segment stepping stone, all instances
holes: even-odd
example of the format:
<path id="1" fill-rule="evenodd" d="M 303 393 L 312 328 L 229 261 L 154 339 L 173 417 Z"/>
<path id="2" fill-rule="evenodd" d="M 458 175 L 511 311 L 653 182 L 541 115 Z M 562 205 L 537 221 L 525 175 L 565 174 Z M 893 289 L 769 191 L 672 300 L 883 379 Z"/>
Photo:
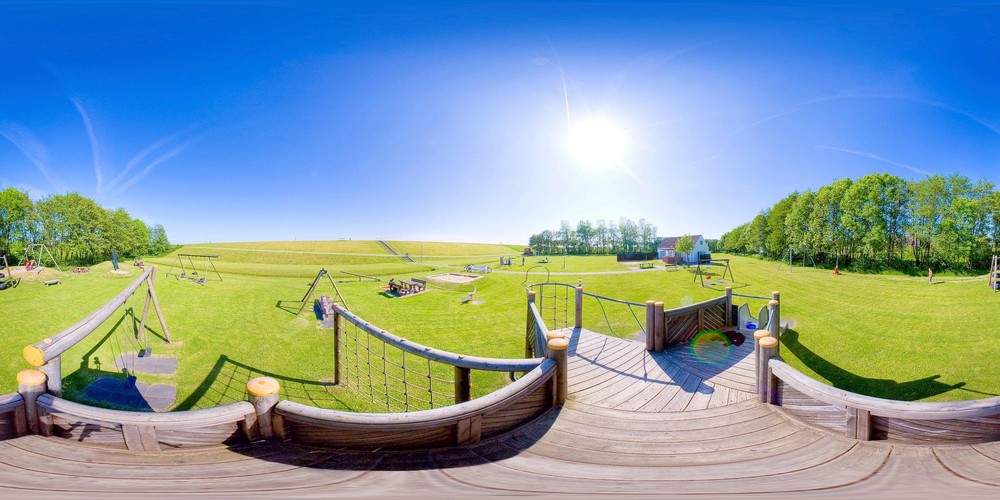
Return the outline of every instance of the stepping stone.
<path id="1" fill-rule="evenodd" d="M 108 377 L 102 377 L 89 384 L 84 391 L 86 397 L 96 402 L 103 402 L 137 411 L 165 411 L 176 401 L 177 393 L 176 387 L 165 384 L 149 384 L 139 381 L 134 376 L 123 379 Z"/>
<path id="2" fill-rule="evenodd" d="M 176 373 L 178 361 L 175 357 L 159 356 L 142 356 L 138 353 L 130 352 L 121 355 L 114 361 L 114 365 L 117 370 L 126 370 L 131 373 L 138 373 L 166 375 Z"/>

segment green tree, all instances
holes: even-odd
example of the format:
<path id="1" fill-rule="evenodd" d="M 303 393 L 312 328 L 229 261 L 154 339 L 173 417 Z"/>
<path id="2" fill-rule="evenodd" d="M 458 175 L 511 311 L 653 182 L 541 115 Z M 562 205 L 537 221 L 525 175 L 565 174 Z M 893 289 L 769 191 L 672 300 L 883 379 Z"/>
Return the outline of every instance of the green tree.
<path id="1" fill-rule="evenodd" d="M 171 246 L 165 230 L 162 225 L 156 224 L 149 228 L 149 254 L 156 256 L 161 256 L 169 253 Z"/>
<path id="2" fill-rule="evenodd" d="M 810 217 L 813 211 L 816 194 L 812 191 L 805 191 L 798 196 L 790 208 L 786 217 L 784 230 L 788 245 L 796 254 L 809 255 L 813 254 L 811 242 L 811 232 Z"/>
<path id="3" fill-rule="evenodd" d="M 40 228 L 40 241 L 35 242 L 48 244 L 53 248 L 58 259 L 86 263 L 92 263 L 109 258 L 111 249 L 111 219 L 108 212 L 91 199 L 75 193 L 70 193 L 63 195 L 51 195 L 38 202 L 36 206 Z"/>
<path id="4" fill-rule="evenodd" d="M 679 259 L 682 255 L 686 258 L 687 254 L 691 253 L 694 248 L 694 242 L 690 234 L 686 234 L 679 238 L 675 245 L 674 250 Z"/>
<path id="5" fill-rule="evenodd" d="M 781 200 L 774 205 L 769 212 L 767 218 L 767 236 L 765 240 L 765 247 L 769 255 L 773 256 L 777 256 L 786 254 L 789 246 L 789 241 L 786 232 L 785 222 L 787 217 L 798 197 L 798 193 L 796 192 Z"/>
<path id="6" fill-rule="evenodd" d="M 31 234 L 31 229 L 34 213 L 34 205 L 26 192 L 10 187 L 0 192 L 0 256 L 6 255 L 13 256 L 22 254 L 26 244 Z"/>

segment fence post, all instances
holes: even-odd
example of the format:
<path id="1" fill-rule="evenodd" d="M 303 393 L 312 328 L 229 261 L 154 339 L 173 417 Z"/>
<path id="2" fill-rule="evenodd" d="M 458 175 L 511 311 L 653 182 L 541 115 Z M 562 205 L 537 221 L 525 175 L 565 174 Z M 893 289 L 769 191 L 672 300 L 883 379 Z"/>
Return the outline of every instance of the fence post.
<path id="1" fill-rule="evenodd" d="M 575 289 L 575 329 L 582 329 L 583 303 L 583 290 L 582 286 L 577 286 Z"/>
<path id="2" fill-rule="evenodd" d="M 765 402 L 769 402 L 770 379 L 769 360 L 773 357 L 777 347 L 778 339 L 768 336 L 759 340 L 757 346 L 760 351 L 760 362 L 757 368 L 757 388 L 760 401 Z"/>
<path id="3" fill-rule="evenodd" d="M 462 403 L 469 401 L 471 398 L 471 370 L 468 368 L 456 366 L 454 368 L 455 390 L 455 404 Z"/>
<path id="4" fill-rule="evenodd" d="M 22 370 L 17 374 L 18 392 L 22 397 L 24 404 L 24 416 L 26 423 L 18 419 L 15 423 L 18 435 L 23 435 L 28 433 L 35 434 L 40 434 L 38 412 L 36 401 L 38 397 L 46 392 L 46 374 L 38 370 Z"/>
<path id="5" fill-rule="evenodd" d="M 61 376 L 61 355 L 51 359 L 36 368 L 47 376 L 47 392 L 57 397 L 62 397 Z"/>
<path id="6" fill-rule="evenodd" d="M 646 351 L 655 351 L 655 338 L 656 334 L 655 317 L 655 300 L 648 300 L 646 303 Z"/>
<path id="7" fill-rule="evenodd" d="M 725 306 L 725 317 L 726 327 L 734 325 L 732 318 L 732 287 L 725 287 L 725 295 L 726 299 Z"/>
<path id="8" fill-rule="evenodd" d="M 248 381 L 247 386 L 248 400 L 254 407 L 257 418 L 257 426 L 261 438 L 266 439 L 272 439 L 275 435 L 272 419 L 272 412 L 274 407 L 277 403 L 279 398 L 280 385 L 276 380 L 270 377 L 258 377 Z"/>
<path id="9" fill-rule="evenodd" d="M 530 358 L 534 357 L 534 350 L 532 347 L 530 339 L 533 339 L 535 335 L 533 324 L 534 324 L 534 320 L 530 305 L 535 303 L 536 292 L 533 290 L 527 290 L 527 304 L 526 308 L 527 312 L 525 346 L 525 358 Z"/>
<path id="10" fill-rule="evenodd" d="M 763 329 L 759 329 L 754 332 L 754 347 L 755 373 L 759 373 L 760 365 L 761 361 L 761 350 L 759 342 L 762 338 L 770 336 L 770 331 Z"/>
<path id="11" fill-rule="evenodd" d="M 341 315 L 335 304 L 333 309 L 334 313 L 333 321 L 334 325 L 334 356 L 335 366 L 334 381 L 335 385 L 339 385 L 341 380 L 341 361 L 340 351 L 341 347 L 342 321 Z"/>
<path id="12" fill-rule="evenodd" d="M 555 405 L 561 405 L 565 403 L 568 392 L 568 356 L 567 349 L 570 342 L 565 337 L 548 339 L 548 357 L 555 360 L 557 364 L 555 382 Z"/>
<path id="13" fill-rule="evenodd" d="M 664 311 L 664 303 L 660 301 L 654 302 L 654 322 L 655 342 L 654 346 L 656 352 L 663 352 L 665 347 L 666 339 L 666 333 Z"/>
<path id="14" fill-rule="evenodd" d="M 772 299 L 769 303 L 770 309 L 770 331 L 772 336 L 780 341 L 780 310 L 779 292 L 775 291 L 772 294 Z M 775 355 L 780 354 L 780 342 L 775 351 Z"/>

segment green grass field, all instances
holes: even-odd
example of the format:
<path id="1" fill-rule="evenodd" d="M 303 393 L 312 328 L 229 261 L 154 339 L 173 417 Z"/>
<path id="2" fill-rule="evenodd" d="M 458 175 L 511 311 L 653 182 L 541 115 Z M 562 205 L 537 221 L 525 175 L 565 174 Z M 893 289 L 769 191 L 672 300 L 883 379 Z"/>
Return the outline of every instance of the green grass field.
<path id="1" fill-rule="evenodd" d="M 552 256 L 549 263 L 537 263 L 544 257 L 527 257 L 523 266 L 511 247 L 513 266 L 501 268 L 491 263 L 496 245 L 432 244 L 436 257 L 423 263 L 385 262 L 368 241 L 197 245 L 181 248 L 180 253 L 216 253 L 224 281 L 201 286 L 176 277 L 175 256 L 146 260 L 161 266 L 156 289 L 175 344 L 168 345 L 154 335 L 151 345 L 154 355 L 171 354 L 179 359 L 177 374 L 164 376 L 140 375 L 140 381 L 172 383 L 178 387 L 177 409 L 207 407 L 242 399 L 245 381 L 262 373 L 280 378 L 289 399 L 325 407 L 364 410 L 370 408 L 347 390 L 329 387 L 333 371 L 331 330 L 322 329 L 310 309 L 296 316 L 300 300 L 320 267 L 382 276 L 383 282 L 351 282 L 338 285 L 352 311 L 368 321 L 398 335 L 429 346 L 471 355 L 517 358 L 524 355 L 525 285 L 547 280 L 582 285 L 590 293 L 642 303 L 649 299 L 663 300 L 668 308 L 720 296 L 724 285 L 701 287 L 691 269 L 635 271 L 611 257 Z M 1000 395 L 997 358 L 1000 354 L 1000 329 L 994 321 L 1000 296 L 987 289 L 984 279 L 940 278 L 931 286 L 925 278 L 875 275 L 833 275 L 830 271 L 807 268 L 779 269 L 777 263 L 733 256 L 734 292 L 750 295 L 782 294 L 782 317 L 796 322 L 785 335 L 781 353 L 793 366 L 818 379 L 850 391 L 903 400 L 958 400 Z M 17 288 L 0 292 L 0 315 L 6 340 L 0 350 L 0 393 L 15 391 L 15 372 L 28 367 L 20 349 L 80 320 L 123 289 L 139 272 L 128 264 L 133 278 L 110 277 L 107 262 L 80 276 L 46 269 L 39 275 L 26 275 Z M 116 374 L 111 362 L 122 352 L 143 347 L 128 335 L 126 326 L 108 323 L 62 357 L 66 392 L 72 399 L 94 378 Z M 401 298 L 388 297 L 381 288 L 388 278 L 424 277 L 475 262 L 489 263 L 495 271 L 468 285 L 431 284 L 427 293 Z M 584 327 L 629 339 L 640 331 L 643 309 L 587 299 Z M 483 395 L 505 383 L 498 375 L 474 378 L 473 395 Z M 460 302 L 475 287 L 479 306 Z M 46 288 L 40 281 L 59 277 L 63 284 Z M 263 254 L 291 261 L 256 260 Z M 752 300 L 754 312 L 766 301 Z M 317 293 L 331 293 L 327 283 Z"/>

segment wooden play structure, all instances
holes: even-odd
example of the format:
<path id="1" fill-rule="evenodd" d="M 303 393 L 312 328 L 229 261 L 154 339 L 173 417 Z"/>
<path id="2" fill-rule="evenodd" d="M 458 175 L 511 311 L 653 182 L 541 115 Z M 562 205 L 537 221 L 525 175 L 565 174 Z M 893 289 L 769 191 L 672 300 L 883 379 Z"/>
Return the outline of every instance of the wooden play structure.
<path id="1" fill-rule="evenodd" d="M 2 486 L 37 493 L 117 494 L 137 490 L 245 495 L 249 492 L 325 496 L 351 491 L 391 495 L 402 490 L 449 496 L 499 491 L 514 494 L 746 495 L 817 495 L 904 496 L 937 495 L 993 497 L 998 494 L 1000 397 L 950 402 L 891 401 L 852 393 L 812 379 L 781 360 L 780 295 L 775 291 L 767 306 L 767 327 L 752 331 L 754 342 L 730 343 L 727 335 L 700 336 L 706 330 L 735 328 L 733 294 L 670 310 L 654 300 L 645 303 L 647 344 L 596 333 L 584 321 L 584 302 L 598 298 L 578 285 L 548 283 L 531 286 L 527 294 L 524 359 L 484 358 L 440 350 L 403 339 L 333 303 L 333 381 L 387 413 L 357 413 L 327 409 L 284 398 L 283 379 L 261 376 L 246 381 L 246 400 L 210 408 L 163 413 L 111 410 L 62 399 L 59 355 L 95 329 L 125 299 L 120 295 L 77 325 L 25 348 L 25 358 L 38 369 L 18 373 L 18 392 L 0 396 L 0 461 L 8 470 Z M 536 294 L 573 297 L 557 302 L 571 325 L 551 330 L 535 300 Z M 516 374 L 511 384 L 473 399 L 474 380 L 499 372 Z M 121 468 L 156 469 L 139 483 Z M 546 293 L 549 287 L 566 288 L 566 293 Z M 133 293 L 146 274 L 122 294 Z"/>
<path id="2" fill-rule="evenodd" d="M 705 275 L 712 276 L 716 274 L 712 273 L 706 273 L 702 266 L 724 265 L 724 268 L 720 275 L 720 280 L 724 280 L 727 273 L 731 281 L 734 281 L 733 275 L 731 270 L 730 259 L 719 259 L 703 260 L 699 259 L 695 271 L 694 282 L 700 281 L 701 286 L 705 288 Z"/>
<path id="3" fill-rule="evenodd" d="M 209 274 L 208 270 L 209 266 L 220 282 L 223 281 L 221 275 L 215 267 L 212 259 L 218 258 L 220 255 L 188 254 L 182 254 L 178 253 L 177 258 L 178 266 L 182 269 L 177 279 L 187 279 L 201 285 L 207 284 Z M 203 259 L 206 261 L 201 274 L 195 264 L 195 259 Z M 188 266 L 184 265 L 184 258 L 187 258 Z"/>
<path id="4" fill-rule="evenodd" d="M 307 304 L 310 304 L 312 298 L 324 277 L 328 280 L 331 285 L 336 296 L 333 301 L 338 302 L 343 305 L 344 309 L 348 309 L 345 301 L 336 283 L 330 274 L 325 268 L 321 268 L 312 282 L 310 283 L 309 288 L 301 300 L 301 304 L 296 314 L 301 314 Z"/>

